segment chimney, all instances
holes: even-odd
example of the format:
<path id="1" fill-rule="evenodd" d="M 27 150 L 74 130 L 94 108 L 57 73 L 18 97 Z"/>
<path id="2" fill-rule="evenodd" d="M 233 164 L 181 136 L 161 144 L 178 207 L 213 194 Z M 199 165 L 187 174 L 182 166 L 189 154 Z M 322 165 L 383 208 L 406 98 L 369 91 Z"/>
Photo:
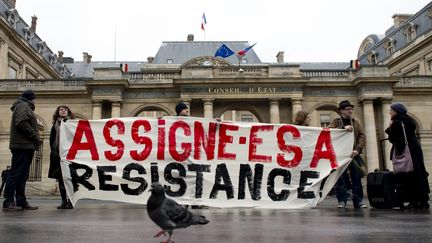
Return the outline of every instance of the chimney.
<path id="1" fill-rule="evenodd" d="M 149 63 L 153 63 L 154 59 L 154 57 L 150 56 L 148 57 L 147 58 L 147 62 Z"/>
<path id="2" fill-rule="evenodd" d="M 394 27 L 396 28 L 398 27 L 407 21 L 412 15 L 413 14 L 394 14 L 392 17 L 394 21 Z"/>
<path id="3" fill-rule="evenodd" d="M 91 63 L 91 59 L 93 57 L 86 52 L 83 52 L 83 62 L 88 64 Z"/>
<path id="4" fill-rule="evenodd" d="M 62 51 L 58 51 L 58 60 L 63 63 L 63 58 L 64 52 Z"/>
<path id="5" fill-rule="evenodd" d="M 283 51 L 279 51 L 277 55 L 276 54 L 277 59 L 277 63 L 282 64 L 280 63 L 284 63 L 284 53 Z"/>
<path id="6" fill-rule="evenodd" d="M 187 41 L 192 42 L 190 41 L 194 41 L 194 35 L 192 34 L 188 34 L 187 39 Z"/>
<path id="7" fill-rule="evenodd" d="M 32 16 L 32 18 L 30 30 L 34 33 L 36 33 L 37 18 L 36 16 Z"/>
<path id="8" fill-rule="evenodd" d="M 9 0 L 7 1 L 11 7 L 15 9 L 16 4 L 16 0 Z"/>

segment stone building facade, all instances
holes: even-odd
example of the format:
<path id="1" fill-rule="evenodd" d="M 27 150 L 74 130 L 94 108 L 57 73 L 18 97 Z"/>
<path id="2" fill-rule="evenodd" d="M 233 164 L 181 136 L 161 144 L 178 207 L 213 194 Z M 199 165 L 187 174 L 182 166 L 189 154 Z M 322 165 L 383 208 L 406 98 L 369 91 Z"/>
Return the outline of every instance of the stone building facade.
<path id="1" fill-rule="evenodd" d="M 355 105 L 354 116 L 360 119 L 366 131 L 367 143 L 363 156 L 367 161 L 369 170 L 392 168 L 388 157 L 390 146 L 385 140 L 384 130 L 389 124 L 388 110 L 392 102 L 403 102 L 416 122 L 418 135 L 424 151 L 427 170 L 432 172 L 432 75 L 431 71 L 432 51 L 432 3 L 426 6 L 414 15 L 394 15 L 395 23 L 384 35 L 371 35 L 366 37 L 359 49 L 358 57 L 360 68 L 351 68 L 349 63 L 285 63 L 283 52 L 279 52 L 275 63 L 263 63 L 252 49 L 240 61 L 234 56 L 224 59 L 214 57 L 215 51 L 224 43 L 234 50 L 240 50 L 249 46 L 248 42 L 237 41 L 227 42 L 194 41 L 191 35 L 186 41 L 164 42 L 156 55 L 142 62 L 124 62 L 122 67 L 116 62 L 91 62 L 91 54 L 83 53 L 83 60 L 78 62 L 64 56 L 61 51 L 55 55 L 36 33 L 36 20 L 30 27 L 19 16 L 11 1 L 0 0 L 0 119 L 0 169 L 10 163 L 9 136 L 11 114 L 10 107 L 23 90 L 32 89 L 37 94 L 36 112 L 44 142 L 33 163 L 29 183 L 32 193 L 55 193 L 57 184 L 47 177 L 49 162 L 49 136 L 52 114 L 59 104 L 66 104 L 82 119 L 96 119 L 116 117 L 175 115 L 175 105 L 181 100 L 190 106 L 191 116 L 204 117 L 222 117 L 228 119 L 253 120 L 266 123 L 292 123 L 294 115 L 298 110 L 307 110 L 311 115 L 313 126 L 326 126 L 330 120 L 337 116 L 338 102 L 348 100 Z M 123 68 L 127 63 L 128 71 Z"/>

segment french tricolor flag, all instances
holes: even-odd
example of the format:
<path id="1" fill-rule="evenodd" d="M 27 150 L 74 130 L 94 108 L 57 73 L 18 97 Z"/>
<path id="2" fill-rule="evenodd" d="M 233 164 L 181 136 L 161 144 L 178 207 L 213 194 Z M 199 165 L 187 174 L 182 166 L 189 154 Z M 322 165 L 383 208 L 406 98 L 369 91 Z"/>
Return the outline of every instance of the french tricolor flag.
<path id="1" fill-rule="evenodd" d="M 128 64 L 122 64 L 124 63 L 120 64 L 121 71 L 125 73 L 128 72 Z"/>
<path id="2" fill-rule="evenodd" d="M 201 23 L 201 28 L 204 32 L 205 30 L 205 26 L 207 23 L 205 13 L 203 13 Z"/>
<path id="3" fill-rule="evenodd" d="M 354 60 L 351 60 L 350 63 L 350 68 L 353 69 L 358 69 L 360 65 L 360 63 L 358 59 Z"/>
<path id="4" fill-rule="evenodd" d="M 256 45 L 256 43 L 252 45 L 245 48 L 244 49 L 237 52 L 237 55 L 241 57 L 245 55 L 246 55 L 246 53 Z"/>

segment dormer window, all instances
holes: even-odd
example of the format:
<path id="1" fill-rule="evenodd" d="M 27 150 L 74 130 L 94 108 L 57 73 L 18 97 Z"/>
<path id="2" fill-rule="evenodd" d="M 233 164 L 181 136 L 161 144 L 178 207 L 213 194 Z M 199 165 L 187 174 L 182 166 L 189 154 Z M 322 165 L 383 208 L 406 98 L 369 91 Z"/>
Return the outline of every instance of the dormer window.
<path id="1" fill-rule="evenodd" d="M 43 54 L 47 49 L 47 45 L 46 45 L 45 41 L 40 41 L 37 45 L 38 49 L 38 53 L 41 54 Z"/>
<path id="2" fill-rule="evenodd" d="M 385 42 L 384 43 L 384 49 L 385 49 L 387 54 L 390 55 L 394 53 L 395 51 L 395 45 L 396 41 L 391 38 L 390 38 Z"/>
<path id="3" fill-rule="evenodd" d="M 416 38 L 416 28 L 417 26 L 411 23 L 409 23 L 407 27 L 404 29 L 404 33 L 406 37 L 406 39 L 408 43 L 412 41 Z"/>
<path id="4" fill-rule="evenodd" d="M 167 59 L 167 64 L 173 64 L 173 59 Z"/>
<path id="5" fill-rule="evenodd" d="M 22 30 L 24 31 L 24 38 L 30 45 L 32 40 L 34 36 L 34 35 L 33 31 L 29 28 L 31 27 L 26 27 Z"/>
<path id="6" fill-rule="evenodd" d="M 374 51 L 372 51 L 368 54 L 368 58 L 369 64 L 377 64 L 377 58 L 378 54 Z"/>
<path id="7" fill-rule="evenodd" d="M 63 77 L 65 77 L 65 75 L 67 72 L 68 71 L 67 66 L 66 64 L 62 64 L 60 67 L 60 75 Z"/>
<path id="8" fill-rule="evenodd" d="M 7 15 L 7 21 L 12 28 L 15 29 L 16 29 L 16 24 L 19 20 L 19 15 L 17 10 L 15 9 L 9 9 L 9 11 L 8 9 L 6 13 Z"/>
<path id="9" fill-rule="evenodd" d="M 243 58 L 241 61 L 242 64 L 247 64 L 248 63 L 246 58 Z"/>
<path id="10" fill-rule="evenodd" d="M 50 65 L 54 65 L 57 61 L 57 56 L 55 54 L 51 54 L 49 57 L 49 61 Z"/>

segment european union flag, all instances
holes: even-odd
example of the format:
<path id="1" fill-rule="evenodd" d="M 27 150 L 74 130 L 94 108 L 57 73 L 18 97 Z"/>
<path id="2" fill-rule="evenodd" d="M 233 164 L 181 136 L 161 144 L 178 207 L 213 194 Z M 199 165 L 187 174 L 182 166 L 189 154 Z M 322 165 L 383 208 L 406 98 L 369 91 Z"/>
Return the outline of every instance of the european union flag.
<path id="1" fill-rule="evenodd" d="M 222 46 L 216 51 L 215 56 L 215 57 L 219 57 L 217 56 L 224 58 L 228 57 L 234 54 L 234 53 L 229 47 L 224 44 L 222 44 Z"/>

